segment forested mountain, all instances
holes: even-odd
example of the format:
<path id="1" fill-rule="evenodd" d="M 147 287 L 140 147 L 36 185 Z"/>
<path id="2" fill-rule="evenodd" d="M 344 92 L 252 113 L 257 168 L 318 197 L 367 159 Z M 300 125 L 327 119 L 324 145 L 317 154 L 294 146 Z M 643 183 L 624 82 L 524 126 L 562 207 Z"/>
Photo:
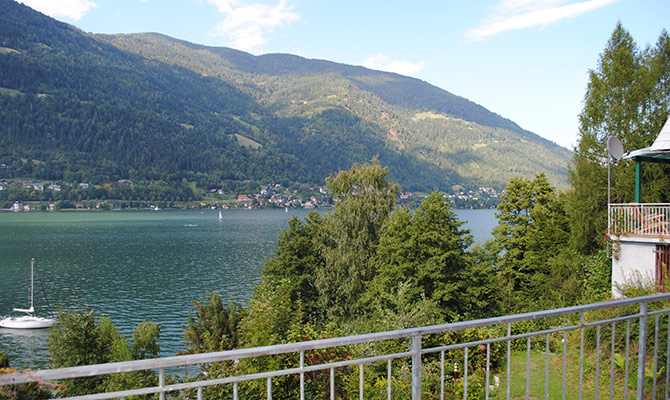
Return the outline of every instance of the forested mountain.
<path id="1" fill-rule="evenodd" d="M 223 187 L 231 190 L 273 182 L 320 184 L 331 174 L 377 157 L 404 190 L 451 190 L 454 185 L 503 187 L 515 175 L 528 177 L 543 171 L 554 185 L 564 186 L 570 152 L 467 100 L 416 79 L 347 65 L 280 54 L 254 56 L 237 50 L 196 45 L 156 34 L 114 35 L 91 35 L 45 16 L 11 0 L 0 0 L 0 177 L 108 185 L 123 179 L 161 191 L 171 190 L 170 198 L 196 198 L 201 191 Z"/>

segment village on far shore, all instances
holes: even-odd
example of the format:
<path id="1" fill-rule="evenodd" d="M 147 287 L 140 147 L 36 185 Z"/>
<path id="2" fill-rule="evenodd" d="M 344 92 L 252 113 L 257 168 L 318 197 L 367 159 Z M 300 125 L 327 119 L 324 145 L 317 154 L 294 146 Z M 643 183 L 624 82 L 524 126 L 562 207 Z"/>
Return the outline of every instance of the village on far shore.
<path id="1" fill-rule="evenodd" d="M 257 192 L 243 193 L 236 191 L 227 191 L 223 189 L 211 189 L 199 200 L 190 201 L 145 199 L 143 200 L 106 198 L 95 194 L 103 187 L 87 183 L 67 184 L 69 183 L 17 181 L 0 180 L 0 210 L 19 212 L 39 210 L 48 211 L 73 209 L 78 210 L 171 209 L 201 209 L 205 208 L 218 209 L 308 209 L 332 207 L 332 200 L 325 186 L 310 186 L 296 183 L 289 186 L 278 183 L 268 184 Z M 467 190 L 461 187 L 454 187 L 454 193 L 443 195 L 454 209 L 494 209 L 499 203 L 502 192 L 492 187 L 480 187 L 475 190 Z M 418 206 L 428 194 L 421 192 L 401 192 L 397 200 L 399 205 L 413 208 Z M 115 183 L 120 186 L 133 187 L 132 180 L 122 179 Z"/>

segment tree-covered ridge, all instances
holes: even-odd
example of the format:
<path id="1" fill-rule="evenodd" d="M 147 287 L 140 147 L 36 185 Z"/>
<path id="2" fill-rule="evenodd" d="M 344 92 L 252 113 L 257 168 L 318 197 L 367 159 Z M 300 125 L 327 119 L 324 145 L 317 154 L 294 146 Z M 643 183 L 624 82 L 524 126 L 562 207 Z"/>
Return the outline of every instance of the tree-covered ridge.
<path id="1" fill-rule="evenodd" d="M 276 182 L 318 185 L 329 175 L 375 158 L 389 167 L 390 176 L 410 191 L 451 190 L 456 184 L 462 187 L 493 186 L 499 189 L 514 175 L 544 170 L 555 184 L 564 183 L 565 171 L 549 163 L 561 164 L 569 152 L 521 131 L 516 125 L 458 97 L 415 79 L 319 60 L 310 60 L 295 56 L 274 54 L 257 57 L 231 49 L 200 46 L 153 34 L 127 35 L 89 35 L 9 0 L 0 0 L 0 59 L 0 179 L 51 181 L 76 184 L 84 182 L 99 186 L 131 179 L 137 186 L 162 188 L 159 197 L 164 200 L 197 199 L 212 189 L 224 188 L 231 191 Z M 490 142 L 501 151 L 477 151 L 469 128 L 497 131 L 509 147 Z M 428 111 L 446 115 L 462 122 L 434 129 L 412 120 L 416 114 Z M 525 162 L 510 164 L 509 158 L 497 156 L 520 144 L 522 135 L 533 147 L 532 152 L 546 157 L 521 157 Z"/>
<path id="2" fill-rule="evenodd" d="M 39 15 L 18 5 L 7 8 L 6 17 L 15 21 L 19 32 L 33 32 L 25 37 L 11 36 L 13 24 L 3 24 L 3 44 L 17 48 L 1 59 L 0 86 L 12 88 L 10 96 L 2 96 L 0 118 L 3 127 L 1 163 L 5 165 L 2 178 L 23 177 L 102 184 L 120 179 L 131 179 L 135 182 L 158 181 L 174 184 L 186 179 L 204 190 L 214 187 L 232 187 L 235 182 L 249 180 L 318 183 L 334 170 L 348 167 L 353 160 L 367 160 L 378 154 L 392 163 L 394 155 L 352 118 L 341 119 L 338 112 L 327 110 L 323 118 L 316 118 L 312 123 L 326 126 L 311 128 L 301 120 L 273 117 L 246 94 L 221 80 L 203 77 L 188 70 L 145 59 L 119 50 L 45 17 L 32 19 Z M 239 134 L 263 145 L 263 151 L 253 151 L 236 143 L 231 134 Z M 51 27 L 48 44 L 31 37 L 41 35 L 43 27 Z M 330 121 L 344 125 L 340 135 L 331 134 Z M 318 130 L 325 132 L 315 141 L 301 132 Z M 358 131 L 357 140 L 351 140 L 354 128 Z M 367 136 L 371 137 L 366 144 L 360 141 Z M 33 22 L 42 28 L 33 30 Z M 415 163 L 414 169 L 422 169 Z"/>
<path id="3" fill-rule="evenodd" d="M 251 80 L 255 77 L 273 76 L 278 77 L 316 77 L 324 75 L 338 76 L 355 85 L 360 90 L 370 93 L 391 105 L 408 109 L 433 110 L 483 125 L 502 128 L 533 137 L 536 141 L 542 139 L 524 130 L 514 123 L 464 98 L 455 95 L 420 80 L 392 73 L 371 70 L 366 68 L 322 60 L 308 59 L 298 56 L 286 54 L 268 54 L 256 56 L 232 49 L 201 46 L 153 33 L 143 33 L 127 35 L 104 35 L 106 39 L 122 48 L 151 57 L 159 58 L 164 61 L 197 70 L 204 75 L 213 76 L 228 72 L 231 78 L 235 75 Z"/>
<path id="4" fill-rule="evenodd" d="M 273 54 L 254 56 L 234 50 L 196 45 L 157 34 L 148 34 L 106 35 L 105 39 L 123 49 L 172 64 L 192 69 L 206 76 L 216 76 L 234 83 L 282 116 L 310 118 L 329 108 L 343 108 L 375 126 L 376 135 L 383 139 L 385 146 L 405 154 L 410 154 L 440 170 L 450 171 L 469 185 L 492 185 L 502 188 L 510 178 L 520 175 L 531 178 L 539 168 L 547 174 L 551 182 L 563 188 L 565 184 L 565 169 L 570 152 L 522 129 L 517 125 L 467 100 L 414 78 L 321 60 L 312 60 L 285 54 Z M 412 120 L 415 115 L 426 111 L 446 115 L 461 123 L 427 127 Z M 478 140 L 472 131 L 473 127 L 477 130 L 495 130 L 504 141 L 491 142 L 489 149 L 472 152 L 471 148 L 477 149 Z M 516 157 L 503 156 L 510 150 L 521 153 Z"/>

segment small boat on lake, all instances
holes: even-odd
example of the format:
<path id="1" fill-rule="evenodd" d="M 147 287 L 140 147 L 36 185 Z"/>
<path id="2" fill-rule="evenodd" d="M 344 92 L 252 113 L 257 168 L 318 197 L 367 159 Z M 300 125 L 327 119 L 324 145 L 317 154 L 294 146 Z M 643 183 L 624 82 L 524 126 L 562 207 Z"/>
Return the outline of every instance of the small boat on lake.
<path id="1" fill-rule="evenodd" d="M 30 306 L 28 309 L 14 308 L 13 311 L 25 313 L 26 315 L 15 317 L 6 317 L 0 320 L 0 328 L 21 329 L 39 329 L 51 327 L 56 321 L 56 319 L 46 297 L 46 293 L 43 284 L 42 285 L 43 292 L 48 305 L 51 312 L 52 318 L 39 317 L 34 315 L 34 275 L 35 267 L 34 259 L 31 259 L 31 271 L 30 294 Z M 38 271 L 38 276 L 41 284 L 42 282 Z"/>
<path id="2" fill-rule="evenodd" d="M 222 214 L 220 210 L 219 209 L 218 216 L 218 220 L 221 221 L 223 220 Z"/>

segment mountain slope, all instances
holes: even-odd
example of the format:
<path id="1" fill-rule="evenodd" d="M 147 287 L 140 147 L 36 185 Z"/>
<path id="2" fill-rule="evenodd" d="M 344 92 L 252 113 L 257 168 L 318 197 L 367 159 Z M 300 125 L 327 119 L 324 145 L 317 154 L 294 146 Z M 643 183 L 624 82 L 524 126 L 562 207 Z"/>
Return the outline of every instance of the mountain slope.
<path id="1" fill-rule="evenodd" d="M 416 79 L 331 62 L 277 54 L 256 57 L 240 51 L 196 45 L 155 34 L 119 35 L 89 35 L 10 0 L 0 0 L 0 165 L 0 178 L 27 178 L 103 184 L 124 179 L 176 188 L 172 197 L 196 196 L 190 189 L 225 187 L 233 190 L 253 184 L 283 181 L 319 184 L 328 175 L 377 156 L 390 169 L 391 177 L 408 190 L 450 189 L 454 185 L 472 186 L 479 185 L 504 186 L 509 178 L 518 173 L 528 176 L 545 171 L 554 184 L 564 185 L 569 152 L 468 101 Z M 506 156 L 515 151 L 523 161 L 511 164 Z"/>
<path id="2" fill-rule="evenodd" d="M 188 68 L 205 76 L 215 76 L 233 83 L 282 115 L 305 117 L 328 107 L 343 107 L 361 118 L 378 126 L 387 146 L 405 154 L 412 154 L 438 168 L 449 168 L 471 184 L 504 186 L 511 176 L 533 176 L 537 171 L 546 172 L 553 184 L 565 188 L 566 166 L 571 154 L 568 150 L 521 128 L 516 124 L 472 102 L 414 78 L 321 60 L 310 60 L 293 55 L 275 54 L 255 56 L 232 49 L 201 46 L 157 34 L 105 35 L 104 39 L 122 49 L 168 63 Z"/>
<path id="3" fill-rule="evenodd" d="M 336 74 L 349 80 L 361 90 L 370 92 L 388 104 L 410 109 L 431 110 L 441 113 L 456 116 L 467 121 L 510 130 L 526 136 L 534 136 L 538 139 L 544 140 L 529 132 L 522 129 L 516 124 L 464 98 L 455 95 L 420 80 L 392 73 L 370 70 L 364 67 L 347 65 L 323 60 L 313 60 L 289 54 L 269 54 L 256 56 L 233 49 L 202 46 L 171 38 L 164 35 L 151 33 L 123 35 L 99 35 L 110 43 L 131 52 L 140 52 L 145 55 L 173 64 L 178 64 L 206 75 L 213 74 L 235 75 L 260 76 L 264 75 L 277 76 L 299 75 L 306 76 Z"/>

